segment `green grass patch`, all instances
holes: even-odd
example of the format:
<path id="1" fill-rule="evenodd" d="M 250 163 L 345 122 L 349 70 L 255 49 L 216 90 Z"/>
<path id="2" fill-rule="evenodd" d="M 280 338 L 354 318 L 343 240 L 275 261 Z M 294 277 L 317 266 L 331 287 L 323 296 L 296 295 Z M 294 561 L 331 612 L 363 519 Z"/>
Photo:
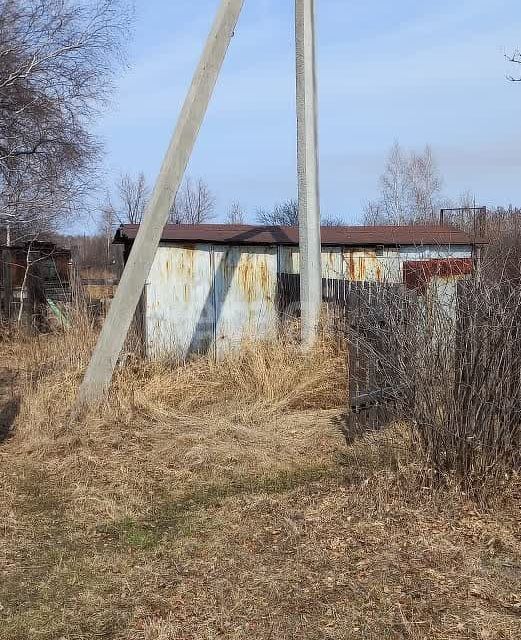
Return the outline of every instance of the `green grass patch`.
<path id="1" fill-rule="evenodd" d="M 118 545 L 127 546 L 135 549 L 144 550 L 153 549 L 158 543 L 162 533 L 156 529 L 154 524 L 140 523 L 133 519 L 129 518 L 124 518 L 123 520 L 112 523 L 99 525 L 96 529 L 96 533 L 101 534 L 103 540 L 109 540 L 118 543 Z"/>

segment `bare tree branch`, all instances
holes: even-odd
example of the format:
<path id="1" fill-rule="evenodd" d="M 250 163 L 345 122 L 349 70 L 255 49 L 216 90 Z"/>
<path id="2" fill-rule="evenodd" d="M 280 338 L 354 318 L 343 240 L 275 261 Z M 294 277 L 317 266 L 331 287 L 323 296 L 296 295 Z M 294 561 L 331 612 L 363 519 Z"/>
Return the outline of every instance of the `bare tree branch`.
<path id="1" fill-rule="evenodd" d="M 271 211 L 261 210 L 257 210 L 257 221 L 262 224 L 272 226 L 299 226 L 299 206 L 298 201 L 293 198 L 282 203 L 275 205 Z M 332 227 L 341 226 L 345 224 L 342 218 L 338 216 L 333 216 L 323 215 L 321 218 L 321 226 Z"/>
<path id="2" fill-rule="evenodd" d="M 510 63 L 516 64 L 520 64 L 521 66 L 521 52 L 520 50 L 516 50 L 513 54 L 509 55 L 505 55 L 506 60 Z M 507 79 L 513 82 L 521 82 L 521 77 L 516 77 L 511 75 L 507 75 Z"/>
<path id="3" fill-rule="evenodd" d="M 199 224 L 210 221 L 214 218 L 215 204 L 215 199 L 207 184 L 200 178 L 196 181 L 189 177 L 187 177 L 177 194 L 170 215 L 170 222 L 174 224 Z"/>
<path id="4" fill-rule="evenodd" d="M 122 222 L 133 224 L 140 224 L 142 220 L 149 197 L 150 191 L 144 173 L 140 172 L 137 176 L 134 177 L 128 174 L 123 175 L 118 182 L 117 189 L 119 200 L 116 212 L 118 219 Z"/>
<path id="5" fill-rule="evenodd" d="M 0 0 L 0 221 L 9 220 L 22 232 L 36 233 L 57 227 L 64 219 L 78 211 L 79 204 L 91 190 L 101 148 L 98 141 L 91 132 L 90 124 L 110 98 L 115 70 L 122 61 L 121 52 L 129 24 L 129 15 L 122 0 Z"/>
<path id="6" fill-rule="evenodd" d="M 229 224 L 245 224 L 245 215 L 240 203 L 236 201 L 237 202 L 233 202 L 230 208 L 226 217 L 226 222 Z"/>
<path id="7" fill-rule="evenodd" d="M 392 224 L 396 225 L 428 222 L 437 219 L 437 211 L 441 203 L 441 190 L 442 180 L 430 147 L 426 146 L 422 153 L 404 151 L 397 141 L 391 148 L 384 171 L 380 179 L 380 198 L 376 201 L 370 202 L 366 205 L 364 219 L 365 224 Z"/>
<path id="8" fill-rule="evenodd" d="M 299 209 L 298 202 L 294 199 L 290 199 L 277 205 L 270 211 L 262 210 L 258 210 L 256 217 L 258 222 L 264 225 L 275 226 L 298 226 L 299 222 Z"/>

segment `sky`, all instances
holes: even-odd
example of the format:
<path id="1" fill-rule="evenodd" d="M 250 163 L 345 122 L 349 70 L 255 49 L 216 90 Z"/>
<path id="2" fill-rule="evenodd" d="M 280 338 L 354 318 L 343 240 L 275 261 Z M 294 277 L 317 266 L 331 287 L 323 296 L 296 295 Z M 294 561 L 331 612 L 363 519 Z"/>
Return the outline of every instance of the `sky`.
<path id="1" fill-rule="evenodd" d="M 517 71 L 503 57 L 521 44 L 521 3 L 517 0 L 364 0 L 317 0 L 321 203 L 323 213 L 355 223 L 361 219 L 364 204 L 378 194 L 378 180 L 392 142 L 417 150 L 430 143 L 444 179 L 444 196 L 455 199 L 470 190 L 479 205 L 521 204 L 521 84 L 508 82 L 505 75 Z M 257 210 L 296 196 L 296 146 L 293 0 L 247 0 L 188 169 L 189 176 L 204 178 L 216 197 L 216 213 L 222 221 L 233 201 L 239 201 L 251 221 Z M 129 66 L 120 77 L 112 107 L 99 123 L 99 133 L 106 145 L 106 174 L 107 188 L 122 173 L 143 171 L 153 184 L 220 0 L 136 0 L 136 21 L 129 53 Z"/>

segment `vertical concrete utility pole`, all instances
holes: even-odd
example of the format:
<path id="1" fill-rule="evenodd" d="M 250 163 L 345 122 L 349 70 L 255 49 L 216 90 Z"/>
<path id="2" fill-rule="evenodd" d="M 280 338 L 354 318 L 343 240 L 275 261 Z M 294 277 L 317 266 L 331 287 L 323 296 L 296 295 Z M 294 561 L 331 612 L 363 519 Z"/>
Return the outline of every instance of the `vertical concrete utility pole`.
<path id="1" fill-rule="evenodd" d="M 316 340 L 322 297 L 320 218 L 318 144 L 317 93 L 315 38 L 315 17 L 314 0 L 296 0 L 296 58 L 298 165 L 299 211 L 301 306 L 302 340 L 304 347 L 310 348 Z"/>
<path id="2" fill-rule="evenodd" d="M 149 274 L 168 215 L 184 174 L 205 115 L 228 48 L 245 0 L 222 0 L 198 67 L 195 74 L 153 192 L 119 285 L 79 392 L 78 405 L 95 402 L 103 396 L 110 384 L 115 366 L 122 349 L 146 280 Z"/>

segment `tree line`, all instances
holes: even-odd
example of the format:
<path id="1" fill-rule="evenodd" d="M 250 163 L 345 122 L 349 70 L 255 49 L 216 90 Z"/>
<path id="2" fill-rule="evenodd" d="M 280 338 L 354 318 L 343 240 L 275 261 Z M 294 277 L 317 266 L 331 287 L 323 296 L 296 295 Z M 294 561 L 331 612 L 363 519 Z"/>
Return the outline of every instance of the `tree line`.
<path id="1" fill-rule="evenodd" d="M 103 145 L 94 132 L 96 118 L 112 99 L 115 79 L 125 64 L 125 48 L 132 30 L 133 19 L 130 0 L 0 0 L 0 228 L 10 227 L 11 238 L 32 239 L 64 229 L 71 220 L 83 212 L 98 208 L 99 238 L 110 238 L 119 224 L 141 222 L 150 194 L 150 188 L 143 173 L 121 175 L 108 196 L 99 195 Z M 364 224 L 419 224 L 437 221 L 440 209 L 446 207 L 468 209 L 475 204 L 472 194 L 465 194 L 453 203 L 442 194 L 443 179 L 430 146 L 418 151 L 405 149 L 397 143 L 391 149 L 378 185 L 378 195 L 366 204 L 362 215 Z M 177 195 L 169 219 L 172 224 L 197 224 L 216 220 L 216 197 L 204 179 L 187 177 Z M 298 202 L 292 197 L 267 209 L 258 209 L 253 216 L 257 224 L 298 226 Z M 228 208 L 224 220 L 231 224 L 242 224 L 249 220 L 241 203 L 235 200 Z M 333 226 L 343 224 L 342 216 L 323 215 L 322 224 Z M 521 64 L 521 54 L 517 51 L 506 57 L 513 68 Z M 497 220 L 508 217 L 504 210 L 497 210 Z M 510 217 L 518 210 L 511 208 Z M 520 79 L 512 74 L 510 80 Z"/>

